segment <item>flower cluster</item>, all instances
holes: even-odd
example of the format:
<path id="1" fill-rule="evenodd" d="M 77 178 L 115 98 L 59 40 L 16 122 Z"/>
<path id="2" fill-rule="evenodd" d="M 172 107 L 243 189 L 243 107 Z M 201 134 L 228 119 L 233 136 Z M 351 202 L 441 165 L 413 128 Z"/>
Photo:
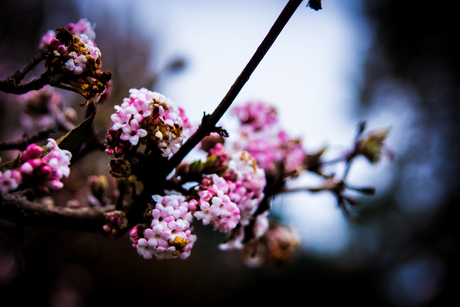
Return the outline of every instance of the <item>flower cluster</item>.
<path id="1" fill-rule="evenodd" d="M 86 18 L 82 18 L 76 23 L 69 23 L 65 28 L 69 33 L 73 35 L 80 36 L 83 34 L 87 36 L 90 40 L 94 41 L 96 36 L 94 28 L 91 24 Z M 53 30 L 49 30 L 41 37 L 39 44 L 39 49 L 50 45 L 51 41 L 56 38 L 56 32 Z"/>
<path id="2" fill-rule="evenodd" d="M 197 219 L 202 220 L 203 224 L 206 225 L 210 224 L 214 226 L 214 229 L 217 229 L 222 232 L 227 232 L 235 228 L 241 218 L 239 209 L 236 203 L 232 202 L 229 196 L 230 189 L 232 183 L 214 174 L 211 176 L 203 179 L 198 193 L 199 197 L 198 204 L 200 210 L 194 213 L 194 215 Z"/>
<path id="3" fill-rule="evenodd" d="M 47 69 L 47 73 L 53 76 L 51 79 L 50 84 L 54 86 L 63 87 L 69 86 L 75 91 L 79 93 L 87 99 L 87 103 L 92 102 L 97 103 L 107 88 L 111 75 L 109 71 L 104 72 L 100 71 L 102 64 L 100 51 L 91 38 L 94 38 L 93 32 L 81 32 L 82 26 L 75 25 L 69 28 L 73 29 L 74 35 L 70 32 L 63 28 L 58 28 L 55 37 L 50 40 L 49 45 L 49 51 L 47 56 L 45 65 Z M 90 37 L 83 33 L 89 33 Z"/>
<path id="4" fill-rule="evenodd" d="M 104 214 L 106 222 L 103 227 L 103 230 L 110 233 L 117 234 L 119 230 L 126 228 L 128 224 L 128 220 L 127 219 L 124 211 L 116 210 L 112 211 L 106 212 Z"/>
<path id="5" fill-rule="evenodd" d="M 195 217 L 205 225 L 212 225 L 213 229 L 227 234 L 230 239 L 227 244 L 227 248 L 242 249 L 245 238 L 244 228 L 248 227 L 252 233 L 252 238 L 257 238 L 263 235 L 268 227 L 267 210 L 258 211 L 260 203 L 264 197 L 264 190 L 266 183 L 263 169 L 258 168 L 255 160 L 246 152 L 236 152 L 231 155 L 226 151 L 221 143 L 217 143 L 208 153 L 207 162 L 196 161 L 188 166 L 182 165 L 176 176 L 182 177 L 185 181 L 170 179 L 177 184 L 188 182 L 197 176 L 201 178 L 199 184 L 186 192 L 182 190 L 183 195 L 152 196 L 155 202 L 154 209 L 147 210 L 147 216 L 152 218 L 149 227 L 145 225 L 138 225 L 131 230 L 131 239 L 139 254 L 146 258 L 151 258 L 154 254 L 158 260 L 178 256 L 184 258 L 188 257 L 192 244 L 196 240 L 196 236 L 189 236 L 191 230 L 190 225 Z M 213 170 L 219 170 L 219 174 L 215 173 L 209 174 Z M 179 248 L 183 244 L 184 256 Z M 172 234 L 181 234 L 171 238 Z"/>
<path id="6" fill-rule="evenodd" d="M 248 126 L 254 131 L 263 129 L 267 126 L 271 126 L 277 123 L 277 111 L 273 107 L 269 106 L 262 102 L 256 101 L 258 102 L 250 102 L 244 105 L 240 106 L 236 106 L 233 111 L 240 121 L 242 125 Z"/>
<path id="7" fill-rule="evenodd" d="M 233 232 L 228 236 L 232 238 L 222 247 L 228 249 L 232 248 L 241 249 L 243 245 L 242 243 L 245 238 L 244 227 L 248 227 L 252 229 L 253 235 L 261 236 L 265 230 L 263 226 L 268 223 L 267 219 L 268 211 L 257 212 L 260 203 L 264 197 L 263 191 L 266 185 L 264 169 L 258 168 L 257 163 L 247 152 L 236 152 L 230 155 L 223 148 L 222 143 L 217 143 L 214 148 L 209 151 L 207 159 L 217 163 L 218 170 L 225 164 L 226 169 L 221 175 L 213 174 L 204 177 L 199 185 L 196 189 L 198 197 L 198 207 L 194 215 L 197 219 L 202 220 L 205 225 L 210 224 L 220 231 L 226 233 Z"/>
<path id="8" fill-rule="evenodd" d="M 224 177 L 232 180 L 233 184 L 230 192 L 230 196 L 233 201 L 237 203 L 241 213 L 241 218 L 240 223 L 243 225 L 247 225 L 251 216 L 255 213 L 261 200 L 263 199 L 264 195 L 263 191 L 265 187 L 266 183 L 264 170 L 258 167 L 256 161 L 246 152 L 237 152 L 232 155 L 230 160 L 228 163 L 228 170 Z"/>
<path id="9" fill-rule="evenodd" d="M 7 170 L 3 172 L 0 171 L 0 191 L 1 193 L 8 192 L 12 190 L 14 190 L 18 187 L 22 180 L 22 173 L 16 170 Z"/>
<path id="10" fill-rule="evenodd" d="M 293 139 L 283 130 L 278 126 L 277 114 L 274 108 L 265 106 L 259 102 L 250 102 L 244 105 L 236 107 L 234 112 L 237 116 L 241 124 L 240 131 L 240 138 L 233 143 L 235 150 L 244 150 L 248 152 L 256 159 L 258 166 L 264 169 L 267 175 L 288 174 L 296 175 L 304 169 L 303 163 L 306 156 L 305 150 L 303 149 L 301 139 Z"/>
<path id="11" fill-rule="evenodd" d="M 126 149 L 130 148 L 130 145 L 137 146 L 142 138 L 146 143 L 150 141 L 155 143 L 161 151 L 163 157 L 168 157 L 179 149 L 191 126 L 182 108 L 177 108 L 172 101 L 161 94 L 150 91 L 145 88 L 137 89 L 131 88 L 129 98 L 124 99 L 122 105 L 115 105 L 116 113 L 112 114 L 111 118 L 114 124 L 109 130 L 106 139 L 106 152 L 117 156 L 123 154 Z"/>
<path id="12" fill-rule="evenodd" d="M 20 158 L 20 166 L 16 169 L 0 172 L 0 184 L 1 192 L 6 192 L 14 190 L 21 184 L 31 184 L 41 190 L 46 191 L 50 188 L 56 190 L 62 188 L 63 184 L 60 179 L 69 176 L 70 170 L 69 166 L 71 157 L 70 151 L 60 149 L 54 139 L 48 139 L 47 147 L 52 149 L 46 154 L 42 158 L 43 148 L 31 143 L 22 154 Z"/>
<path id="13" fill-rule="evenodd" d="M 164 259 L 179 258 L 184 259 L 188 257 L 196 239 L 195 235 L 191 234 L 192 229 L 190 225 L 192 221 L 193 217 L 189 204 L 182 195 L 169 195 L 165 196 L 156 195 L 152 196 L 155 203 L 154 208 L 150 213 L 151 219 L 150 227 L 141 227 L 137 226 L 132 229 L 130 233 L 133 246 L 137 248 L 138 253 L 146 259 L 150 259 L 154 256 L 158 259 Z"/>

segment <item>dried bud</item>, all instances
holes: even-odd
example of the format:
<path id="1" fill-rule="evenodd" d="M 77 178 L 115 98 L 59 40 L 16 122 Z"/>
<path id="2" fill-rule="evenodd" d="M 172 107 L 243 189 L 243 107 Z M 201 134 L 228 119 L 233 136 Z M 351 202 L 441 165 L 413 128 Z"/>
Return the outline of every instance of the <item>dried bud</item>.
<path id="1" fill-rule="evenodd" d="M 127 160 L 120 158 L 111 158 L 110 161 L 110 169 L 111 167 L 110 174 L 114 177 L 127 177 L 131 176 L 132 172 L 131 163 Z"/>
<path id="2" fill-rule="evenodd" d="M 105 205 L 107 201 L 105 194 L 108 188 L 108 183 L 107 178 L 103 175 L 99 175 L 101 176 L 90 176 L 88 180 L 90 187 L 90 192 L 92 197 L 88 197 L 89 202 L 93 205 Z"/>
<path id="3" fill-rule="evenodd" d="M 119 210 L 115 210 L 113 211 L 105 212 L 104 214 L 106 223 L 103 227 L 103 229 L 107 232 L 114 234 L 118 233 L 118 231 L 123 229 L 127 227 L 128 223 L 128 221 L 124 212 Z"/>
<path id="4" fill-rule="evenodd" d="M 300 240 L 296 232 L 292 229 L 278 223 L 271 221 L 270 222 L 269 228 L 257 243 L 249 243 L 245 245 L 242 251 L 246 258 L 247 264 L 256 266 L 272 264 L 283 266 L 289 262 L 300 245 Z"/>
<path id="5" fill-rule="evenodd" d="M 389 132 L 388 128 L 379 130 L 372 131 L 365 136 L 358 140 L 356 147 L 357 154 L 360 154 L 367 158 L 371 163 L 375 163 L 380 161 L 384 147 L 384 142 Z"/>
<path id="6" fill-rule="evenodd" d="M 305 155 L 304 160 L 304 165 L 307 170 L 321 175 L 323 173 L 322 166 L 322 156 L 326 150 L 327 148 L 328 147 L 324 147 L 315 153 Z"/>

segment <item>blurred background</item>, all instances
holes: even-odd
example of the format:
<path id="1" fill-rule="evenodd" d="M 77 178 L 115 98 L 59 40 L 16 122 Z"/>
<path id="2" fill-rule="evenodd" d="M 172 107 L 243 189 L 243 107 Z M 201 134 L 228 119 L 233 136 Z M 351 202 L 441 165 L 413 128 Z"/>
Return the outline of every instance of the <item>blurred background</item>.
<path id="1" fill-rule="evenodd" d="M 302 246 L 290 263 L 282 267 L 247 268 L 238 252 L 222 252 L 217 247 L 224 237 L 197 224 L 195 229 L 198 239 L 188 260 L 147 261 L 138 256 L 127 237 L 113 238 L 100 234 L 29 227 L 0 220 L 0 292 L 4 305 L 73 306 L 150 303 L 186 304 L 192 306 L 281 303 L 330 304 L 347 302 L 355 305 L 394 306 L 443 306 L 456 300 L 454 282 L 459 272 L 459 238 L 455 220 L 458 215 L 460 164 L 459 88 L 460 78 L 459 47 L 453 44 L 456 32 L 454 9 L 427 1 L 372 0 L 323 1 L 323 10 L 316 12 L 301 5 L 237 98 L 235 104 L 258 100 L 274 105 L 278 110 L 281 123 L 291 136 L 302 137 L 306 151 L 314 152 L 327 144 L 331 157 L 351 147 L 359 120 L 366 120 L 369 129 L 391 128 L 387 144 L 397 156 L 393 162 L 384 159 L 374 166 L 359 158 L 352 164 L 349 184 L 376 186 L 376 196 L 362 198 L 356 212 L 362 221 L 353 225 L 343 215 L 331 194 L 282 195 L 274 200 L 273 212 L 283 223 L 296 229 L 302 241 Z M 6 0 L 0 10 L 0 79 L 6 79 L 35 55 L 39 39 L 47 30 L 86 18 L 96 25 L 96 42 L 102 53 L 103 69 L 112 71 L 113 87 L 111 98 L 99 107 L 96 122 L 101 136 L 110 125 L 109 117 L 131 87 L 145 87 L 160 92 L 185 109 L 192 122 L 199 123 L 203 112 L 211 113 L 226 93 L 262 40 L 287 1 L 278 0 L 190 1 L 182 0 L 82 1 Z M 21 108 L 12 95 L 0 94 L 0 140 L 16 140 L 23 134 L 16 126 Z M 107 173 L 108 156 L 102 153 L 92 155 L 79 162 L 76 172 L 84 175 Z M 68 180 L 69 190 L 58 197 L 80 199 L 84 184 L 75 179 L 78 174 Z M 65 105 L 75 107 L 81 122 L 84 110 L 77 108 L 83 97 L 63 92 Z M 293 187 L 311 184 L 313 179 L 305 176 L 292 183 Z M 235 120 L 227 115 L 221 122 L 231 133 Z M 16 155 L 2 152 L 3 162 Z M 44 70 L 40 64 L 33 73 L 37 76 Z"/>

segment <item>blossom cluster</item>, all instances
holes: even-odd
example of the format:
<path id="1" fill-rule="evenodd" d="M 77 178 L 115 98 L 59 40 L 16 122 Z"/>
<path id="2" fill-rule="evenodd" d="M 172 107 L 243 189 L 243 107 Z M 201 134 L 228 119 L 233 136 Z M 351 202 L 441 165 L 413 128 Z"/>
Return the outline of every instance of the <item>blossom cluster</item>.
<path id="1" fill-rule="evenodd" d="M 47 69 L 47 73 L 54 76 L 52 85 L 59 86 L 67 85 L 87 99 L 88 102 L 98 102 L 101 97 L 107 89 L 111 75 L 109 71 L 101 72 L 102 63 L 100 50 L 93 41 L 95 37 L 94 31 L 90 25 L 86 20 L 81 20 L 75 24 L 70 24 L 65 28 L 58 28 L 54 34 L 50 32 L 43 37 L 40 44 L 43 46 L 49 45 L 49 51 L 47 56 L 45 65 Z"/>
<path id="2" fill-rule="evenodd" d="M 133 227 L 130 232 L 132 244 L 140 255 L 146 259 L 154 258 L 161 259 L 179 258 L 184 259 L 188 257 L 196 239 L 191 226 L 195 219 L 227 235 L 226 243 L 219 245 L 221 249 L 243 249 L 247 241 L 260 240 L 269 228 L 268 215 L 268 205 L 260 206 L 265 197 L 264 190 L 267 184 L 265 170 L 258 165 L 257 152 L 255 157 L 249 150 L 243 150 L 235 146 L 230 151 L 221 141 L 208 139 L 208 144 L 202 148 L 207 152 L 206 161 L 198 160 L 192 163 L 183 162 L 169 180 L 168 186 L 173 188 L 164 192 L 164 196 L 156 194 L 152 196 L 153 202 L 144 214 L 145 222 Z M 154 147 L 158 148 L 158 154 L 167 158 L 176 152 L 191 129 L 191 125 L 183 110 L 175 106 L 173 102 L 161 94 L 143 88 L 139 89 L 131 88 L 129 97 L 123 99 L 122 103 L 114 107 L 116 112 L 111 115 L 112 125 L 106 135 L 106 152 L 114 156 L 110 163 L 112 177 L 130 177 L 142 169 L 142 156 L 155 152 L 150 150 Z M 238 112 L 242 118 L 242 126 L 253 133 L 265 133 L 277 124 L 276 111 L 272 108 L 249 104 L 247 108 L 240 108 Z M 285 155 L 295 156 L 285 146 L 286 135 L 279 131 L 277 147 L 270 149 L 278 152 L 276 163 L 283 163 Z M 187 189 L 182 187 L 187 184 L 192 184 L 193 188 Z M 147 146 L 139 153 L 141 144 Z M 106 229 L 112 231 L 108 223 Z"/>
<path id="3" fill-rule="evenodd" d="M 129 98 L 124 98 L 123 103 L 115 106 L 116 113 L 112 114 L 111 118 L 114 123 L 108 132 L 106 140 L 106 152 L 117 156 L 122 154 L 131 145 L 136 147 L 139 143 L 141 138 L 147 142 L 151 141 L 156 144 L 161 151 L 162 157 L 168 157 L 177 152 L 184 139 L 188 134 L 191 126 L 182 108 L 178 108 L 171 100 L 159 93 L 150 91 L 145 88 L 137 89 L 133 88 L 129 91 L 130 95 Z"/>
<path id="4" fill-rule="evenodd" d="M 82 18 L 76 23 L 69 23 L 65 28 L 70 34 L 78 36 L 84 35 L 93 42 L 96 36 L 94 28 L 91 24 L 86 18 Z M 42 37 L 39 42 L 39 48 L 43 48 L 50 45 L 51 41 L 56 38 L 56 32 L 53 30 L 48 30 Z"/>
<path id="5" fill-rule="evenodd" d="M 47 147 L 52 149 L 46 154 L 42 158 L 43 148 L 35 144 L 30 144 L 23 152 L 20 158 L 20 165 L 17 169 L 7 170 L 0 172 L 0 192 L 8 192 L 14 190 L 21 184 L 32 184 L 41 190 L 46 191 L 50 188 L 56 190 L 62 188 L 63 184 L 60 180 L 65 177 L 69 176 L 70 172 L 69 163 L 70 165 L 71 154 L 69 151 L 60 149 L 54 139 L 48 139 Z"/>
<path id="6" fill-rule="evenodd" d="M 268 227 L 268 211 L 256 212 L 264 195 L 263 191 L 266 183 L 263 169 L 258 168 L 255 160 L 246 152 L 237 152 L 230 155 L 224 148 L 222 144 L 218 143 L 208 152 L 208 160 L 215 162 L 210 168 L 225 169 L 222 173 L 206 174 L 203 168 L 202 178 L 198 185 L 184 194 L 175 194 L 163 196 L 157 195 L 151 196 L 155 202 L 154 207 L 147 214 L 152 220 L 146 225 L 139 225 L 131 229 L 131 239 L 139 254 L 146 258 L 165 259 L 179 257 L 183 259 L 188 257 L 196 237 L 191 234 L 191 225 L 194 219 L 200 220 L 204 225 L 212 225 L 214 230 L 225 233 L 232 238 L 232 242 L 227 244 L 227 249 L 233 248 L 238 249 L 243 248 L 244 233 L 242 232 L 244 227 L 251 227 L 256 238 L 262 236 Z M 230 235 L 235 231 L 242 235 Z"/>
<path id="7" fill-rule="evenodd" d="M 198 204 L 200 210 L 194 213 L 194 215 L 197 219 L 201 220 L 204 225 L 210 224 L 220 231 L 225 233 L 235 228 L 241 218 L 240 211 L 236 203 L 230 200 L 229 194 L 232 183 L 215 174 L 203 179 L 198 193 L 199 197 Z"/>
<path id="8" fill-rule="evenodd" d="M 300 138 L 296 139 L 290 138 L 286 131 L 280 128 L 277 117 L 277 113 L 275 109 L 259 102 L 249 102 L 244 105 L 236 107 L 234 111 L 240 122 L 240 137 L 233 144 L 235 150 L 246 150 L 257 162 L 258 166 L 264 169 L 267 175 L 278 174 L 291 174 L 296 175 L 302 170 L 306 153 L 302 146 L 302 142 Z"/>
<path id="9" fill-rule="evenodd" d="M 260 202 L 264 197 L 264 190 L 266 183 L 264 170 L 258 167 L 256 161 L 246 152 L 242 151 L 231 154 L 225 151 L 221 143 L 217 143 L 214 148 L 209 151 L 208 158 L 216 155 L 217 157 L 210 160 L 214 161 L 219 161 L 218 165 L 213 165 L 219 168 L 225 163 L 227 169 L 221 175 L 213 174 L 205 176 L 202 180 L 200 184 L 196 189 L 198 197 L 197 201 L 198 208 L 194 215 L 197 219 L 202 220 L 203 224 L 211 224 L 216 229 L 222 232 L 229 233 L 230 240 L 221 248 L 226 249 L 241 249 L 245 238 L 244 227 L 250 227 L 255 238 L 262 235 L 268 227 L 268 211 L 258 212 Z"/>
<path id="10" fill-rule="evenodd" d="M 130 233 L 133 246 L 137 248 L 138 253 L 146 259 L 150 259 L 154 256 L 158 259 L 166 259 L 177 258 L 186 259 L 190 254 L 190 252 L 196 239 L 196 235 L 192 234 L 191 224 L 193 217 L 189 203 L 185 199 L 183 195 L 166 195 L 168 196 L 153 195 L 152 198 L 155 203 L 154 208 L 150 213 L 151 221 L 149 227 L 141 227 L 137 226 L 132 229 Z"/>

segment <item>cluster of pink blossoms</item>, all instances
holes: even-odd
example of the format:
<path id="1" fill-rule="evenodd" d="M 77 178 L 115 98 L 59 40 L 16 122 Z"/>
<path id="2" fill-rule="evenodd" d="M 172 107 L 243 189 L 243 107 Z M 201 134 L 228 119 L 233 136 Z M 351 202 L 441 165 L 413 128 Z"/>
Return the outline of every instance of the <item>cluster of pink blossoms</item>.
<path id="1" fill-rule="evenodd" d="M 1 192 L 6 192 L 14 190 L 22 183 L 33 183 L 41 190 L 46 191 L 50 188 L 56 190 L 62 188 L 63 184 L 60 180 L 64 177 L 68 177 L 70 172 L 69 163 L 70 165 L 71 154 L 69 151 L 60 149 L 55 140 L 49 138 L 47 146 L 52 150 L 40 159 L 43 149 L 39 146 L 35 144 L 30 144 L 22 154 L 20 158 L 21 164 L 18 169 L 4 171 L 0 173 L 0 188 Z"/>
<path id="2" fill-rule="evenodd" d="M 186 197 L 182 195 L 152 196 L 155 203 L 148 215 L 153 219 L 146 225 L 138 225 L 130 230 L 131 239 L 139 254 L 148 259 L 154 256 L 158 259 L 166 259 L 179 257 L 183 259 L 188 257 L 195 241 L 197 236 L 191 234 L 191 225 L 194 219 L 200 220 L 205 225 L 212 225 L 215 230 L 229 234 L 236 230 L 240 236 L 232 236 L 232 242 L 225 245 L 227 249 L 233 248 L 238 249 L 243 248 L 244 232 L 244 227 L 253 227 L 253 233 L 258 237 L 263 235 L 268 226 L 268 211 L 255 214 L 264 195 L 263 191 L 266 184 L 264 170 L 257 167 L 256 161 L 246 152 L 237 152 L 231 155 L 225 151 L 222 144 L 218 143 L 208 152 L 208 158 L 215 162 L 212 167 L 226 170 L 219 174 L 203 175 L 201 182 L 196 188 L 190 190 L 190 194 Z"/>
<path id="3" fill-rule="evenodd" d="M 79 36 L 73 36 L 73 40 L 72 44 L 58 37 L 52 39 L 50 43 L 50 50 L 54 56 L 65 59 L 64 62 L 64 66 L 68 71 L 72 71 L 75 75 L 80 75 L 85 71 L 92 68 L 91 65 L 100 62 L 101 54 L 100 50 L 93 41 L 88 38 L 84 33 Z"/>
<path id="4" fill-rule="evenodd" d="M 96 36 L 94 28 L 91 24 L 86 18 L 82 18 L 76 23 L 69 23 L 65 28 L 70 34 L 78 36 L 85 35 L 89 40 L 94 41 Z M 48 30 L 42 37 L 39 43 L 39 49 L 50 45 L 51 41 L 56 38 L 56 32 L 53 30 Z"/>
<path id="5" fill-rule="evenodd" d="M 257 102 L 250 102 L 244 105 L 234 107 L 233 111 L 236 115 L 240 121 L 242 125 L 247 125 L 251 127 L 254 131 L 263 129 L 267 126 L 273 125 L 277 123 L 277 112 L 274 108 L 267 105 L 261 102 L 255 101 Z"/>
<path id="6" fill-rule="evenodd" d="M 268 226 L 267 211 L 254 216 L 264 196 L 263 191 L 266 185 L 266 182 L 264 170 L 258 167 L 256 161 L 246 152 L 236 152 L 230 155 L 224 150 L 222 144 L 217 143 L 214 148 L 210 150 L 209 155 L 215 155 L 217 161 L 226 160 L 227 170 L 220 176 L 213 174 L 205 177 L 197 189 L 199 198 L 197 202 L 200 210 L 195 212 L 194 216 L 205 224 L 210 224 L 220 231 L 227 233 L 234 230 L 237 233 L 232 235 L 232 242 L 226 243 L 222 248 L 228 249 L 232 248 L 241 249 L 243 245 L 244 233 L 244 227 L 249 225 L 254 217 L 254 226 L 253 233 L 259 236 L 263 234 Z"/>
<path id="7" fill-rule="evenodd" d="M 138 253 L 146 259 L 151 259 L 154 255 L 158 260 L 176 258 L 186 259 L 189 255 L 194 243 L 196 240 L 196 236 L 190 232 L 192 231 L 191 225 L 193 217 L 189 203 L 185 199 L 183 195 L 169 195 L 165 196 L 156 195 L 152 196 L 155 203 L 154 209 L 150 210 L 152 219 L 149 227 L 145 228 L 139 227 L 134 227 L 130 233 L 133 246 L 137 248 Z"/>
<path id="8" fill-rule="evenodd" d="M 228 232 L 236 227 L 241 218 L 239 209 L 236 203 L 232 202 L 229 196 L 231 182 L 224 179 L 215 174 L 203 179 L 198 193 L 199 197 L 198 204 L 200 210 L 194 213 L 194 215 L 197 219 L 201 220 L 204 225 L 212 224 L 214 228 L 222 232 Z"/>
<path id="9" fill-rule="evenodd" d="M 246 104 L 235 108 L 234 112 L 237 116 L 241 124 L 239 140 L 235 141 L 233 145 L 236 150 L 244 150 L 250 153 L 252 157 L 256 159 L 258 166 L 264 169 L 268 174 L 281 172 L 285 173 L 289 173 L 301 171 L 306 154 L 305 150 L 303 149 L 301 139 L 293 139 L 283 130 L 279 127 L 278 123 L 276 110 L 259 102 L 250 102 Z"/>
<path id="10" fill-rule="evenodd" d="M 128 142 L 133 146 L 138 145 L 140 138 L 154 141 L 162 152 L 162 156 L 167 157 L 177 152 L 184 139 L 187 135 L 191 126 L 185 114 L 183 109 L 176 107 L 172 101 L 159 93 L 150 91 L 145 88 L 137 89 L 131 88 L 129 98 L 125 98 L 120 106 L 115 105 L 116 113 L 112 114 L 111 118 L 114 123 L 109 131 L 108 146 L 106 151 L 110 154 L 118 154 L 122 153 L 122 149 L 127 147 L 123 142 Z"/>
<path id="11" fill-rule="evenodd" d="M 95 34 L 89 23 L 85 20 L 81 20 L 76 24 L 70 24 L 65 28 L 57 28 L 54 35 L 50 32 L 42 38 L 41 45 L 45 46 L 49 44 L 49 50 L 47 55 L 45 64 L 47 73 L 54 76 L 53 86 L 68 88 L 69 86 L 75 91 L 79 93 L 87 99 L 87 103 L 91 102 L 97 103 L 105 92 L 112 74 L 108 71 L 103 72 L 100 70 L 102 65 L 101 56 L 101 52 L 94 42 Z"/>

